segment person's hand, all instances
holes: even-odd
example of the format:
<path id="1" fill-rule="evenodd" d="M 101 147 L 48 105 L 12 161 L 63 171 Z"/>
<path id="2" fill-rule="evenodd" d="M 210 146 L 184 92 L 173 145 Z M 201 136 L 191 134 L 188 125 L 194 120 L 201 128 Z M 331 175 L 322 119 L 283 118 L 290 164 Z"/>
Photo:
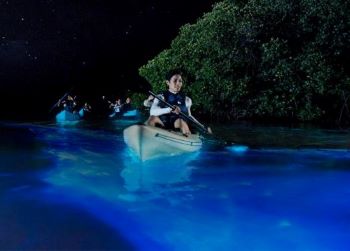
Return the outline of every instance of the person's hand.
<path id="1" fill-rule="evenodd" d="M 180 107 L 176 106 L 173 106 L 172 112 L 178 115 L 178 113 L 179 115 L 181 111 Z"/>
<path id="2" fill-rule="evenodd" d="M 207 131 L 209 134 L 213 134 L 213 133 L 210 127 L 207 127 Z"/>

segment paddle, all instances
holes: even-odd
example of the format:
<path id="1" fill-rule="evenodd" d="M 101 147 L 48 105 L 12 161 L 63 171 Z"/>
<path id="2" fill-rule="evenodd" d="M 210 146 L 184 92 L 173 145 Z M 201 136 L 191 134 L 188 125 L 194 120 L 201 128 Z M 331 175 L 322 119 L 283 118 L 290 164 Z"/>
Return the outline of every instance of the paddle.
<path id="1" fill-rule="evenodd" d="M 203 133 L 210 138 L 208 142 L 208 138 L 206 139 L 208 144 L 213 148 L 230 147 L 228 148 L 230 151 L 239 152 L 245 152 L 245 151 L 250 148 L 248 146 L 240 145 L 236 145 L 236 144 L 232 142 L 228 142 L 214 135 L 209 128 L 210 127 L 206 127 L 202 124 L 191 117 L 187 115 L 180 111 L 180 115 L 184 118 L 192 123 Z M 152 91 L 148 91 L 152 96 L 170 108 L 174 108 L 174 106 L 173 106 L 164 100 L 159 97 L 154 93 Z"/>
<path id="2" fill-rule="evenodd" d="M 63 95 L 51 108 L 49 111 L 49 112 L 53 112 L 51 111 L 60 104 L 69 94 L 74 88 L 74 85 L 70 90 Z"/>
<path id="3" fill-rule="evenodd" d="M 207 135 L 213 136 L 211 131 L 209 127 L 205 127 L 204 125 L 199 122 L 195 120 L 191 117 L 187 115 L 181 111 L 180 111 L 179 115 L 192 123 L 203 133 Z M 174 108 L 175 107 L 164 100 L 160 98 L 154 93 L 151 91 L 149 91 L 149 95 L 150 94 L 155 98 L 157 99 L 164 104 L 170 108 Z"/>

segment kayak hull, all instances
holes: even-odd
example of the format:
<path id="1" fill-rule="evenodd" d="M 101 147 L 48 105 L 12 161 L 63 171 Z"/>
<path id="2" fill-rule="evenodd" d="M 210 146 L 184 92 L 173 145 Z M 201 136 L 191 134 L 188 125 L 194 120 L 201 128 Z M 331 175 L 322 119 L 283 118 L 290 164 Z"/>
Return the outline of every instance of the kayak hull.
<path id="1" fill-rule="evenodd" d="M 202 142 L 198 135 L 191 135 L 187 137 L 183 136 L 182 134 L 160 128 L 143 125 L 132 125 L 123 130 L 123 134 L 125 143 L 129 146 L 136 155 L 143 161 L 162 157 L 166 157 L 189 153 L 198 151 L 202 146 Z"/>
<path id="2" fill-rule="evenodd" d="M 133 109 L 135 110 L 130 110 L 123 113 L 122 116 L 127 118 L 130 117 L 136 117 L 140 115 L 138 111 L 139 110 Z"/>
<path id="3" fill-rule="evenodd" d="M 136 110 L 130 110 L 123 113 L 124 112 L 113 112 L 107 116 L 110 118 L 117 119 L 125 119 L 134 120 L 138 119 L 141 115 L 139 111 L 135 109 Z"/>
<path id="4" fill-rule="evenodd" d="M 74 113 L 64 110 L 63 110 L 57 114 L 56 117 L 56 121 L 59 122 L 68 122 L 79 121 L 82 117 L 79 115 L 84 112 L 81 109 L 78 113 Z"/>

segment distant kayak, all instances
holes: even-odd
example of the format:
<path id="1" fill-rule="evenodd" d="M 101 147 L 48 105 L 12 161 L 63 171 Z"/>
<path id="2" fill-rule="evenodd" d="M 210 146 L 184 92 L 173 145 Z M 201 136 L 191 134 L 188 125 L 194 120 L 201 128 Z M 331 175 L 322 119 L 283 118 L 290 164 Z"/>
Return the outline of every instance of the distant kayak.
<path id="1" fill-rule="evenodd" d="M 131 110 L 124 112 L 114 112 L 108 115 L 109 118 L 116 119 L 137 119 L 141 116 L 140 112 L 136 109 L 132 110 Z"/>
<path id="2" fill-rule="evenodd" d="M 194 134 L 187 137 L 179 133 L 172 131 L 166 130 L 161 128 L 148 126 L 144 125 L 133 125 L 124 129 L 123 134 L 125 143 L 134 151 L 139 158 L 143 161 L 156 158 L 163 157 L 178 155 L 198 151 L 202 146 L 202 142 L 198 135 Z"/>
<path id="3" fill-rule="evenodd" d="M 82 120 L 80 119 L 84 116 L 84 112 L 82 108 L 79 112 L 77 112 L 73 113 L 66 110 L 63 110 L 56 115 L 56 122 L 72 122 Z"/>
<path id="4" fill-rule="evenodd" d="M 136 117 L 140 115 L 137 109 L 133 109 L 135 110 L 130 110 L 123 113 L 122 116 L 125 117 Z"/>

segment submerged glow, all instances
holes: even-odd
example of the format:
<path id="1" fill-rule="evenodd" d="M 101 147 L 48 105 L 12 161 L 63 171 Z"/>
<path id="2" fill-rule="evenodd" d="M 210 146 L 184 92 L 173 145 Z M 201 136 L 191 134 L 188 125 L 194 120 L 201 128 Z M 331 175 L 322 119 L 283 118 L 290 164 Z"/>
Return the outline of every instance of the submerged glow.
<path id="1" fill-rule="evenodd" d="M 67 122 L 76 122 L 80 120 L 81 118 L 80 114 L 83 114 L 83 110 L 82 108 L 79 112 L 75 113 L 70 112 L 65 110 L 63 110 L 56 115 L 56 122 L 62 123 Z"/>
<path id="2" fill-rule="evenodd" d="M 226 147 L 226 149 L 232 152 L 239 153 L 243 153 L 249 150 L 249 147 L 248 146 L 240 145 L 234 145 Z"/>
<path id="3" fill-rule="evenodd" d="M 68 246 L 73 245 L 65 231 L 72 220 L 83 225 L 74 230 L 77 235 L 90 237 L 77 239 L 81 244 L 80 250 L 86 249 L 87 241 L 93 242 L 96 249 L 129 250 L 314 250 L 347 250 L 350 243 L 348 215 L 350 208 L 348 181 L 350 177 L 350 155 L 348 150 L 299 150 L 277 149 L 245 150 L 243 154 L 231 154 L 230 148 L 213 152 L 202 151 L 196 154 L 180 156 L 144 162 L 140 162 L 126 147 L 121 136 L 121 130 L 116 132 L 49 127 L 33 127 L 36 141 L 45 146 L 30 153 L 31 161 L 27 161 L 28 171 L 24 174 L 18 174 L 8 170 L 1 170 L 2 194 L 6 194 L 1 200 L 2 205 L 10 205 L 8 210 L 0 209 L 1 217 L 11 216 L 15 212 L 9 208 L 17 207 L 22 209 L 17 217 L 18 224 L 11 223 L 23 227 L 15 231 L 30 232 L 31 243 L 2 246 L 7 248 L 38 249 L 43 240 L 48 240 L 45 247 L 51 249 L 58 248 L 53 236 L 59 236 Z M 54 228 L 55 235 L 50 236 L 36 230 L 35 224 L 44 225 L 46 220 L 50 222 L 49 228 Z M 15 164 L 20 160 L 7 156 L 6 161 Z M 37 220 L 23 225 L 21 218 Z M 38 204 L 37 210 L 27 210 L 34 202 Z M 46 211 L 52 212 L 52 217 L 44 217 Z M 0 155 L 2 161 L 6 156 Z M 40 159 L 41 167 L 37 166 Z"/>
<path id="4" fill-rule="evenodd" d="M 124 113 L 123 112 L 123 117 L 132 117 L 139 116 L 139 112 L 135 109 L 134 110 L 130 110 Z"/>

